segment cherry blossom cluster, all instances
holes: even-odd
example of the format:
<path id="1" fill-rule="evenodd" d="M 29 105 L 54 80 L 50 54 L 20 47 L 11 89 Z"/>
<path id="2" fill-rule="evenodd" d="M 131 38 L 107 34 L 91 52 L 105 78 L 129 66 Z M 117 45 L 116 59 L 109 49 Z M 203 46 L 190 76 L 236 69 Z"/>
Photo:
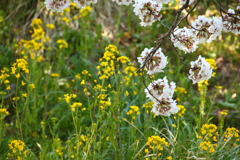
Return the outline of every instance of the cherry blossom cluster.
<path id="1" fill-rule="evenodd" d="M 203 80 L 207 80 L 211 78 L 212 74 L 212 67 L 211 69 L 210 64 L 202 57 L 200 55 L 196 61 L 192 61 L 191 64 L 191 69 L 189 71 L 189 75 L 188 77 L 193 81 L 193 85 L 194 84 Z"/>
<path id="2" fill-rule="evenodd" d="M 236 34 L 240 34 L 240 16 L 236 16 L 238 19 L 239 20 L 235 19 L 227 14 L 226 13 L 223 17 L 223 31 L 227 32 L 231 32 Z M 228 9 L 228 13 L 233 14 L 240 13 L 240 6 L 237 6 L 236 9 L 236 11 L 232 9 Z"/>
<path id="3" fill-rule="evenodd" d="M 176 100 L 173 100 L 174 89 L 176 88 L 176 84 L 173 82 L 171 82 L 169 86 L 168 81 L 166 77 L 162 78 L 164 79 L 159 79 L 150 83 L 148 87 L 145 89 L 146 95 L 147 97 L 151 99 L 154 103 L 152 110 L 156 115 L 170 116 L 170 115 L 178 112 L 178 108 L 176 102 Z"/>
<path id="4" fill-rule="evenodd" d="M 112 1 L 117 3 L 119 5 L 127 5 L 131 4 L 133 0 L 112 0 Z"/>
<path id="5" fill-rule="evenodd" d="M 171 35 L 171 40 L 174 46 L 182 50 L 186 53 L 195 52 L 198 47 L 199 44 L 207 42 L 208 43 L 212 42 L 214 40 L 219 36 L 220 36 L 222 31 L 235 33 L 236 34 L 240 34 L 240 16 L 236 16 L 238 19 L 232 17 L 227 14 L 226 14 L 222 16 L 224 17 L 217 17 L 207 18 L 203 16 L 199 16 L 196 20 L 192 22 L 191 27 L 192 28 L 183 27 L 185 28 L 175 28 L 174 32 Z M 227 13 L 234 14 L 236 13 L 233 9 L 229 9 Z M 240 11 L 240 6 L 236 8 Z"/>
<path id="6" fill-rule="evenodd" d="M 97 0 L 73 0 L 73 1 L 79 8 L 83 8 L 91 4 L 93 4 L 97 3 Z"/>
<path id="7" fill-rule="evenodd" d="M 70 1 L 68 0 L 45 0 L 46 7 L 54 12 L 56 11 L 58 12 L 62 12 L 64 9 L 69 7 L 70 5 Z"/>
<path id="8" fill-rule="evenodd" d="M 146 26 L 151 26 L 153 22 L 157 21 L 158 19 L 159 21 L 162 16 L 163 15 L 159 14 L 159 13 L 162 7 L 162 4 L 152 0 L 136 0 L 134 6 L 133 4 L 134 9 L 133 10 L 135 14 L 136 15 L 138 16 L 140 20 L 141 20 L 140 25 L 145 27 Z"/>
<path id="9" fill-rule="evenodd" d="M 184 5 L 187 1 L 188 0 L 180 0 L 180 4 Z M 195 1 L 193 0 L 189 0 L 189 5 L 193 3 Z"/>
<path id="10" fill-rule="evenodd" d="M 160 72 L 165 72 L 161 69 L 164 69 L 168 63 L 167 61 L 167 57 L 165 56 L 161 50 L 161 48 L 158 49 L 153 56 L 150 55 L 152 50 L 155 48 L 149 48 L 151 49 L 146 48 L 142 51 L 141 56 L 142 57 L 138 57 L 138 61 L 141 65 L 142 68 L 145 64 L 147 71 L 147 73 L 151 75 L 152 74 Z M 147 58 L 150 58 L 148 61 Z M 147 62 L 146 63 L 146 64 L 143 63 Z"/>
<path id="11" fill-rule="evenodd" d="M 222 19 L 220 18 L 215 17 L 211 18 L 206 18 L 202 16 L 198 16 L 198 19 L 191 23 L 192 27 L 193 28 L 186 28 L 188 27 L 180 28 L 176 28 L 171 36 L 171 41 L 173 42 L 174 46 L 182 50 L 186 53 L 193 52 L 198 48 L 198 44 L 206 42 L 209 43 L 216 39 L 217 37 L 221 35 L 221 33 L 223 26 Z"/>
<path id="12" fill-rule="evenodd" d="M 198 16 L 198 19 L 192 23 L 192 25 L 194 28 L 194 32 L 193 32 L 197 42 L 198 40 L 200 44 L 201 43 L 205 42 L 209 43 L 213 41 L 211 40 L 214 40 L 221 34 L 222 28 L 223 27 L 221 18 L 214 17 L 212 18 L 206 18 L 202 16 Z"/>
<path id="13" fill-rule="evenodd" d="M 192 52 L 196 51 L 196 50 L 198 47 L 198 41 L 196 41 L 196 39 L 193 33 L 194 31 L 193 29 L 189 29 L 185 27 L 180 29 L 178 28 L 175 29 L 173 34 L 171 34 L 171 40 L 174 46 L 182 50 L 186 53 Z"/>

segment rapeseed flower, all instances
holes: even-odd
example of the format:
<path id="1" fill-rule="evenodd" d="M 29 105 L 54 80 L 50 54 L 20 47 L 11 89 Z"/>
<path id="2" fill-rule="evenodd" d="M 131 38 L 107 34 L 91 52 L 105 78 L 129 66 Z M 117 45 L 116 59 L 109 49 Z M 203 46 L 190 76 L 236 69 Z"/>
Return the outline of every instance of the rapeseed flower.
<path id="1" fill-rule="evenodd" d="M 125 113 L 130 116 L 131 116 L 132 120 L 135 120 L 137 115 L 141 114 L 140 113 L 140 111 L 138 110 L 140 110 L 138 106 L 130 106 L 130 110 L 127 112 Z M 133 123 L 133 121 L 130 122 Z"/>
<path id="2" fill-rule="evenodd" d="M 179 109 L 177 113 L 174 114 L 176 114 L 180 117 L 182 117 L 186 110 L 184 106 L 180 105 L 177 105 L 177 106 Z"/>
<path id="3" fill-rule="evenodd" d="M 64 48 L 68 48 L 68 44 L 65 40 L 61 39 L 58 39 L 57 42 L 59 46 L 60 49 Z"/>
<path id="4" fill-rule="evenodd" d="M 55 28 L 54 24 L 46 24 L 46 27 L 50 29 L 54 29 Z"/>
<path id="5" fill-rule="evenodd" d="M 219 136 L 218 132 L 217 131 L 217 126 L 213 124 L 204 124 L 201 129 L 201 134 L 203 135 L 198 137 L 203 140 L 202 141 L 200 144 L 200 148 L 202 148 L 204 150 L 210 152 L 208 153 L 212 153 L 215 152 L 215 148 L 217 147 L 216 141 L 217 143 L 217 136 Z"/>
<path id="6" fill-rule="evenodd" d="M 85 17 L 86 16 L 90 14 L 92 10 L 93 9 L 89 6 L 85 7 L 79 10 L 79 18 Z"/>
<path id="7" fill-rule="evenodd" d="M 7 110 L 7 108 L 4 108 L 0 109 L 0 115 L 4 117 L 5 116 L 10 114 Z"/>
<path id="8" fill-rule="evenodd" d="M 152 153 L 157 153 L 163 151 L 164 147 L 168 147 L 168 142 L 164 139 L 166 138 L 162 138 L 158 136 L 150 136 L 152 137 L 148 137 L 148 139 L 146 143 L 147 147 L 148 145 L 148 151 L 147 149 L 148 153 L 154 152 Z"/>
<path id="9" fill-rule="evenodd" d="M 176 87 L 174 90 L 175 92 L 187 94 L 187 92 L 185 88 L 181 87 Z"/>

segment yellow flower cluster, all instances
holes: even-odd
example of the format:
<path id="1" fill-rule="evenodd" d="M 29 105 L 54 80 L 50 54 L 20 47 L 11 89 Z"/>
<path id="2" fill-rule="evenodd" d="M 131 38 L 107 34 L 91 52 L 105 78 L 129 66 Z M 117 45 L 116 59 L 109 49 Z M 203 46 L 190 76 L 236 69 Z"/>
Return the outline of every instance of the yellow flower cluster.
<path id="1" fill-rule="evenodd" d="M 85 17 L 86 16 L 90 14 L 92 10 L 93 9 L 89 6 L 85 7 L 79 10 L 79 18 Z"/>
<path id="2" fill-rule="evenodd" d="M 9 113 L 6 108 L 2 108 L 1 110 L 0 108 L 0 114 L 1 118 L 3 114 L 3 117 L 7 115 L 9 115 Z"/>
<path id="3" fill-rule="evenodd" d="M 169 160 L 173 160 L 172 156 L 169 156 L 165 159 Z"/>
<path id="4" fill-rule="evenodd" d="M 224 133 L 224 141 L 230 141 L 228 140 L 233 139 L 233 146 L 234 146 L 238 145 L 235 143 L 240 141 L 239 136 L 239 130 L 233 127 L 230 128 L 227 128 L 225 132 Z"/>
<path id="5" fill-rule="evenodd" d="M 78 9 L 77 5 L 73 2 L 70 2 L 70 8 L 71 10 L 76 9 Z"/>
<path id="6" fill-rule="evenodd" d="M 99 94 L 97 97 L 97 99 L 99 99 L 103 100 L 108 96 L 105 94 Z"/>
<path id="7" fill-rule="evenodd" d="M 96 91 L 101 91 L 103 87 L 99 84 L 96 85 L 92 88 Z"/>
<path id="8" fill-rule="evenodd" d="M 215 150 L 214 147 L 218 145 L 216 144 L 213 145 L 210 141 L 204 141 L 200 143 L 200 147 L 204 150 L 210 152 L 208 153 L 212 153 L 216 151 Z"/>
<path id="9" fill-rule="evenodd" d="M 42 27 L 41 26 L 42 22 L 41 19 L 37 19 L 39 18 L 35 19 L 34 19 L 31 24 L 32 29 L 33 27 L 33 32 L 31 36 L 32 39 L 36 40 L 36 41 L 44 38 L 45 37 L 45 33 Z"/>
<path id="10" fill-rule="evenodd" d="M 75 94 L 69 94 L 71 95 L 67 94 L 64 94 L 64 98 L 67 103 L 70 103 L 71 99 L 73 99 L 77 97 L 77 95 Z"/>
<path id="11" fill-rule="evenodd" d="M 202 148 L 204 150 L 209 152 L 210 153 L 216 152 L 215 151 L 215 147 L 219 146 L 216 144 L 217 140 L 217 136 L 219 136 L 218 132 L 217 131 L 217 126 L 213 124 L 204 124 L 201 129 L 201 134 L 203 135 L 198 137 L 203 140 L 200 144 L 200 148 Z"/>
<path id="12" fill-rule="evenodd" d="M 111 105 L 111 102 L 109 101 L 100 100 L 100 109 L 102 109 L 102 110 Z"/>
<path id="13" fill-rule="evenodd" d="M 209 66 L 215 70 L 218 68 L 215 60 L 213 59 L 204 59 L 211 65 Z"/>
<path id="14" fill-rule="evenodd" d="M 146 108 L 146 112 L 147 114 L 151 112 L 150 111 L 153 107 L 154 102 L 148 101 L 150 102 L 148 102 L 144 104 L 143 105 L 142 107 Z"/>
<path id="15" fill-rule="evenodd" d="M 124 64 L 125 63 L 130 62 L 130 59 L 128 57 L 124 56 L 121 56 L 117 58 L 118 63 L 119 61 Z"/>
<path id="16" fill-rule="evenodd" d="M 59 74 L 57 73 L 51 73 L 50 76 L 53 77 L 59 77 Z"/>
<path id="17" fill-rule="evenodd" d="M 26 146 L 24 142 L 20 140 L 13 140 L 9 143 L 11 144 L 8 144 L 9 148 L 12 152 L 12 154 L 9 153 L 8 156 L 19 156 L 18 160 L 20 158 L 22 158 L 18 155 L 26 155 L 27 153 L 27 151 Z"/>
<path id="18" fill-rule="evenodd" d="M 66 17 L 63 17 L 60 19 L 66 23 L 69 23 L 70 21 L 70 19 Z"/>
<path id="19" fill-rule="evenodd" d="M 154 154 L 155 153 L 157 152 L 159 157 L 160 155 L 161 157 L 161 153 L 158 153 L 158 152 L 163 150 L 165 148 L 163 147 L 168 147 L 168 142 L 166 142 L 165 138 L 162 138 L 158 136 L 150 136 L 152 137 L 148 137 L 148 142 L 147 140 L 146 144 L 148 147 L 148 149 L 145 149 L 145 151 L 147 154 L 151 152 L 151 150 Z"/>
<path id="20" fill-rule="evenodd" d="M 76 109 L 77 107 L 81 107 L 82 105 L 82 103 L 78 102 L 74 102 L 71 106 L 70 104 L 71 109 L 73 112 L 77 110 Z"/>
<path id="21" fill-rule="evenodd" d="M 222 89 L 222 86 L 215 86 L 216 89 Z"/>
<path id="22" fill-rule="evenodd" d="M 202 80 L 204 81 L 198 82 L 198 89 L 199 91 L 206 90 L 207 90 L 207 86 L 209 85 L 208 80 Z"/>
<path id="23" fill-rule="evenodd" d="M 21 39 L 19 45 L 16 46 L 20 49 L 20 54 L 25 56 L 23 57 L 26 59 L 28 55 L 24 55 L 27 53 L 29 54 L 31 59 L 33 59 L 37 58 L 37 61 L 40 62 L 43 60 L 43 56 L 42 54 L 44 47 L 45 49 L 44 44 L 45 42 L 49 42 L 50 40 L 50 38 L 46 36 L 45 32 L 42 27 L 42 23 L 41 19 L 37 19 L 33 19 L 33 20 L 31 24 L 32 30 L 30 31 L 32 40 L 27 40 Z M 49 28 L 55 27 L 49 24 L 49 25 L 46 26 Z M 21 46 L 23 47 L 20 47 Z"/>
<path id="24" fill-rule="evenodd" d="M 137 69 L 137 68 L 132 65 L 134 64 L 129 64 L 128 66 L 124 68 L 124 72 L 130 76 L 130 77 L 134 76 L 138 76 Z"/>
<path id="25" fill-rule="evenodd" d="M 10 76 L 9 73 L 8 75 L 9 69 L 5 67 L 1 70 L 0 79 L 3 80 L 4 80 Z"/>
<path id="26" fill-rule="evenodd" d="M 80 146 L 83 145 L 87 140 L 88 142 L 89 137 L 86 135 L 81 135 L 80 137 L 80 141 L 78 145 Z"/>
<path id="27" fill-rule="evenodd" d="M 111 45 L 108 45 L 105 49 L 105 51 L 103 57 L 99 59 L 100 64 L 101 65 L 97 66 L 97 69 L 101 70 L 97 73 L 100 75 L 99 78 L 100 80 L 105 79 L 107 79 L 114 75 L 115 67 L 115 63 L 116 55 L 120 53 L 119 52 L 116 46 L 109 44 Z"/>
<path id="28" fill-rule="evenodd" d="M 215 60 L 213 59 L 206 59 L 206 60 L 210 65 L 211 68 L 215 70 L 218 68 Z M 215 77 L 216 73 L 217 72 L 213 72 L 212 75 L 212 77 Z"/>
<path id="29" fill-rule="evenodd" d="M 46 27 L 50 29 L 54 29 L 55 28 L 54 24 L 46 24 Z"/>
<path id="30" fill-rule="evenodd" d="M 42 42 L 38 42 L 39 40 L 43 40 L 47 37 L 45 37 L 45 33 L 41 25 L 42 23 L 41 19 L 40 19 L 36 18 L 38 19 L 33 19 L 32 24 L 31 22 L 32 31 L 31 31 L 32 33 L 31 38 L 32 36 L 32 40 L 23 40 L 22 38 L 21 43 L 23 44 L 24 48 L 26 48 L 29 52 L 33 52 L 38 50 L 43 49 L 43 45 Z"/>
<path id="31" fill-rule="evenodd" d="M 127 112 L 126 113 L 127 115 L 131 115 L 131 117 L 133 120 L 137 118 L 135 117 L 140 114 L 139 107 L 137 106 L 130 106 L 131 109 Z M 132 121 L 131 123 L 133 123 Z"/>
<path id="32" fill-rule="evenodd" d="M 220 112 L 220 115 L 227 116 L 228 114 L 228 110 L 224 110 Z"/>
<path id="33" fill-rule="evenodd" d="M 12 65 L 11 70 L 11 74 L 16 74 L 16 72 L 17 68 L 18 68 L 25 72 L 25 73 L 29 73 L 28 64 L 26 60 L 24 59 L 17 59 L 15 63 Z"/>
<path id="34" fill-rule="evenodd" d="M 58 39 L 57 42 L 59 46 L 60 49 L 64 48 L 68 48 L 68 44 L 65 40 L 61 39 Z"/>
<path id="35" fill-rule="evenodd" d="M 182 117 L 186 110 L 184 106 L 180 105 L 177 105 L 177 106 L 179 109 L 177 113 L 174 114 L 176 114 L 180 117 Z"/>
<path id="36" fill-rule="evenodd" d="M 187 92 L 185 88 L 181 87 L 176 87 L 174 90 L 175 92 L 187 94 Z"/>

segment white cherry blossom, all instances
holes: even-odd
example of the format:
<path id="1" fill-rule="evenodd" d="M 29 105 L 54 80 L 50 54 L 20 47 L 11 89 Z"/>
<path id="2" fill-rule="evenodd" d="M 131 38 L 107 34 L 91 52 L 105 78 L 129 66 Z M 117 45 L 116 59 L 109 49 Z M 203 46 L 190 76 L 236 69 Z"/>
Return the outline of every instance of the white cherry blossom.
<path id="1" fill-rule="evenodd" d="M 191 64 L 191 69 L 189 70 L 189 74 L 188 78 L 192 80 L 194 84 L 203 80 L 207 80 L 211 78 L 212 72 L 212 67 L 211 69 L 210 65 L 203 57 L 199 56 L 199 57 L 196 61 L 192 61 Z"/>
<path id="2" fill-rule="evenodd" d="M 73 1 L 79 8 L 83 8 L 91 4 L 93 4 L 97 3 L 97 0 L 73 0 Z"/>
<path id="3" fill-rule="evenodd" d="M 194 26 L 193 32 L 195 35 L 197 41 L 199 41 L 199 43 L 203 43 L 205 42 L 209 43 L 216 39 L 216 37 L 220 35 L 223 27 L 222 20 L 219 18 L 215 17 L 211 18 L 207 18 L 203 16 L 198 16 L 198 19 L 193 22 L 192 23 L 193 28 Z"/>
<path id="4" fill-rule="evenodd" d="M 227 14 L 225 15 L 223 15 L 223 31 L 227 32 L 231 32 L 236 34 L 240 34 L 240 21 L 235 19 Z M 228 9 L 228 13 L 235 14 L 235 10 L 231 9 Z M 236 10 L 240 10 L 240 9 L 239 5 L 236 9 Z M 239 18 L 240 20 L 240 16 L 235 15 L 235 17 Z"/>
<path id="5" fill-rule="evenodd" d="M 185 4 L 187 0 L 180 0 L 180 4 L 183 5 Z M 189 0 L 189 5 L 191 5 L 194 1 L 195 0 Z"/>
<path id="6" fill-rule="evenodd" d="M 154 0 L 152 1 L 156 1 L 155 2 L 160 4 L 161 3 L 167 4 L 172 1 L 170 0 Z"/>
<path id="7" fill-rule="evenodd" d="M 157 101 L 164 98 L 172 98 L 172 97 L 174 93 L 174 89 L 176 88 L 176 84 L 173 82 L 171 82 L 169 86 L 168 81 L 166 77 L 162 78 L 164 79 L 159 79 L 155 81 L 154 81 L 151 83 L 149 85 L 145 90 L 146 94 L 146 97 L 150 98 L 153 101 Z"/>
<path id="8" fill-rule="evenodd" d="M 159 48 L 151 58 L 152 59 L 148 60 L 145 66 L 147 70 L 148 75 L 149 74 L 152 74 L 160 72 L 165 72 L 161 69 L 164 69 L 168 63 L 167 61 L 167 57 L 165 56 L 161 50 L 161 48 Z M 147 49 L 149 48 L 145 48 L 143 52 L 142 50 L 141 57 L 138 57 L 138 61 L 141 65 L 141 68 L 144 64 L 145 60 L 149 57 L 151 52 L 153 49 L 154 48 Z"/>
<path id="9" fill-rule="evenodd" d="M 183 28 L 176 28 L 173 33 L 172 35 L 171 33 L 171 40 L 174 46 L 180 49 L 181 50 L 182 50 L 186 53 L 195 52 L 198 47 L 198 41 L 196 41 L 195 35 L 193 33 L 193 29 L 190 29 L 185 27 Z"/>
<path id="10" fill-rule="evenodd" d="M 177 113 L 179 108 L 177 107 L 176 100 L 174 100 L 171 98 L 166 98 L 164 99 L 160 99 L 160 101 L 158 101 L 154 102 L 153 108 L 152 109 L 152 113 L 153 111 L 156 115 L 169 116 L 172 114 L 173 114 Z"/>
<path id="11" fill-rule="evenodd" d="M 45 0 L 45 2 L 44 2 L 46 5 L 47 9 L 52 10 L 53 12 L 57 11 L 58 12 L 63 12 L 64 9 L 69 7 L 70 5 L 70 1 L 68 0 Z"/>
<path id="12" fill-rule="evenodd" d="M 112 1 L 117 3 L 119 5 L 127 5 L 131 4 L 133 0 L 112 0 Z"/>
<path id="13" fill-rule="evenodd" d="M 135 4 L 133 5 L 134 9 L 133 12 L 134 10 L 135 15 L 137 15 L 141 21 L 140 25 L 145 27 L 148 26 L 152 25 L 152 23 L 158 20 L 163 16 L 160 14 L 159 13 L 162 7 L 162 4 L 159 4 L 152 0 L 135 0 Z"/>

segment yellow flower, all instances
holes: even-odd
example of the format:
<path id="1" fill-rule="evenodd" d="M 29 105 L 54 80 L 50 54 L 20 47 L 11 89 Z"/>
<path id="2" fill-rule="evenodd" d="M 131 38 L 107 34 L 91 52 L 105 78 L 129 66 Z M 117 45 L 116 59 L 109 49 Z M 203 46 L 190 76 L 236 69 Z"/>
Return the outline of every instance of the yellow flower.
<path id="1" fill-rule="evenodd" d="M 145 149 L 145 153 L 149 153 L 149 150 L 147 149 Z"/>
<path id="2" fill-rule="evenodd" d="M 20 77 L 20 76 L 19 72 L 18 74 L 15 75 L 17 79 L 18 78 Z"/>
<path id="3" fill-rule="evenodd" d="M 209 66 L 215 70 L 218 68 L 215 60 L 213 59 L 204 59 L 211 65 Z"/>
<path id="4" fill-rule="evenodd" d="M 228 115 L 228 110 L 224 110 L 220 112 L 221 115 L 226 116 Z"/>
<path id="5" fill-rule="evenodd" d="M 21 95 L 24 97 L 27 97 L 27 93 Z"/>
<path id="6" fill-rule="evenodd" d="M 120 57 L 119 58 L 118 56 L 117 61 L 120 61 L 122 63 L 126 63 L 130 61 L 131 60 L 127 57 L 123 56 Z"/>
<path id="7" fill-rule="evenodd" d="M 185 88 L 181 87 L 176 87 L 174 90 L 175 92 L 187 94 L 187 92 Z"/>
<path id="8" fill-rule="evenodd" d="M 216 89 L 222 89 L 222 86 L 215 86 Z"/>
<path id="9" fill-rule="evenodd" d="M 9 80 L 5 80 L 4 83 L 7 84 L 11 82 Z"/>
<path id="10" fill-rule="evenodd" d="M 80 84 L 83 85 L 85 85 L 85 83 L 86 85 L 85 80 L 82 80 Z"/>
<path id="11" fill-rule="evenodd" d="M 54 27 L 54 24 L 46 24 L 46 27 L 52 29 L 54 29 L 55 25 Z"/>
<path id="12" fill-rule="evenodd" d="M 63 17 L 61 20 L 67 23 L 71 22 L 70 21 L 70 19 L 66 17 Z"/>
<path id="13" fill-rule="evenodd" d="M 51 73 L 50 76 L 53 77 L 59 77 L 59 74 L 57 73 Z"/>
<path id="14" fill-rule="evenodd" d="M 9 113 L 6 108 L 2 108 L 1 110 L 0 108 L 0 115 L 3 115 L 1 114 L 5 115 L 9 115 Z"/>
<path id="15" fill-rule="evenodd" d="M 32 89 L 36 88 L 34 84 L 29 84 L 29 87 L 34 88 Z"/>
<path id="16" fill-rule="evenodd" d="M 8 86 L 7 86 L 6 90 L 10 90 L 11 89 L 10 85 Z"/>
<path id="17" fill-rule="evenodd" d="M 182 117 L 186 110 L 184 106 L 180 105 L 177 105 L 177 106 L 179 109 L 177 113 L 174 114 L 176 114 L 180 117 Z"/>
<path id="18" fill-rule="evenodd" d="M 172 160 L 173 159 L 172 156 L 170 156 L 165 159 L 169 160 Z"/>
<path id="19" fill-rule="evenodd" d="M 61 49 L 64 48 L 68 48 L 68 44 L 65 40 L 61 39 L 58 39 L 57 42 L 59 45 L 60 50 Z"/>
<path id="20" fill-rule="evenodd" d="M 21 81 L 21 85 L 24 86 L 26 83 L 23 81 Z"/>
<path id="21" fill-rule="evenodd" d="M 80 18 L 87 16 L 92 10 L 93 9 L 89 6 L 88 6 L 86 7 L 85 7 L 80 10 L 79 11 L 80 14 L 79 17 Z"/>

